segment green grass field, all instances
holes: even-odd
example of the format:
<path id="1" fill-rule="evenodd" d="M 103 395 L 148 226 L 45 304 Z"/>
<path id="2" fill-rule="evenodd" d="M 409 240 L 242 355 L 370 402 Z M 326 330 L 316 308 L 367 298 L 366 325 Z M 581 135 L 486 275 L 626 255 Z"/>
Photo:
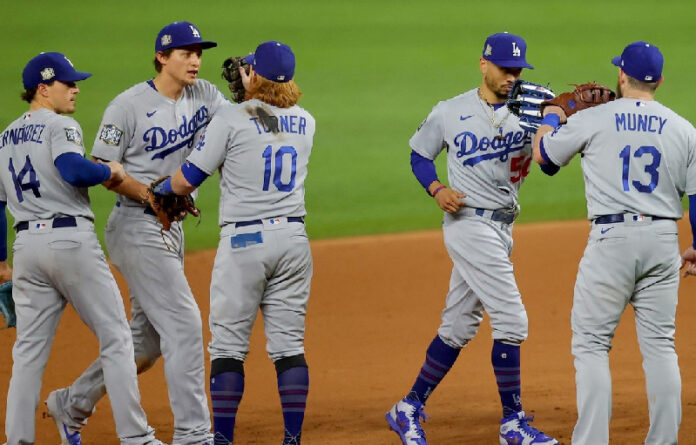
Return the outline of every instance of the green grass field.
<path id="1" fill-rule="evenodd" d="M 665 56 L 664 81 L 657 98 L 693 122 L 696 112 L 691 105 L 693 95 L 687 88 L 696 69 L 696 48 L 689 38 L 696 18 L 696 6 L 689 0 L 650 2 L 644 0 L 605 2 L 492 1 L 488 2 L 433 0 L 429 1 L 361 0 L 347 2 L 312 0 L 248 2 L 118 1 L 89 2 L 70 0 L 55 3 L 42 0 L 34 2 L 3 2 L 0 11 L 0 25 L 8 38 L 0 71 L 0 127 L 4 128 L 27 108 L 20 100 L 21 72 L 26 62 L 40 51 L 60 51 L 68 54 L 78 69 L 95 74 L 82 84 L 75 117 L 83 127 L 89 153 L 104 108 L 112 98 L 128 87 L 153 76 L 154 39 L 161 26 L 176 20 L 190 20 L 200 28 L 204 38 L 217 41 L 220 46 L 205 52 L 201 74 L 227 92 L 218 70 L 225 57 L 249 53 L 259 42 L 276 38 L 291 45 L 297 56 L 296 80 L 305 94 L 300 103 L 317 117 L 317 130 L 307 183 L 308 230 L 312 239 L 435 228 L 440 225 L 440 211 L 410 173 L 408 139 L 435 103 L 477 86 L 481 80 L 477 64 L 486 35 L 504 30 L 524 36 L 528 44 L 527 58 L 536 69 L 522 73 L 527 80 L 548 84 L 558 92 L 568 89 L 567 84 L 593 80 L 614 87 L 618 71 L 608 62 L 629 42 L 643 39 L 660 46 Z M 521 192 L 522 222 L 582 218 L 585 214 L 582 176 L 577 161 L 553 178 L 546 178 L 535 166 Z M 203 187 L 199 203 L 205 214 L 199 227 L 187 229 L 188 249 L 207 248 L 217 244 L 217 179 L 211 178 Z M 113 195 L 97 186 L 91 192 L 100 235 L 114 200 Z M 441 177 L 447 177 L 441 158 L 438 163 Z"/>

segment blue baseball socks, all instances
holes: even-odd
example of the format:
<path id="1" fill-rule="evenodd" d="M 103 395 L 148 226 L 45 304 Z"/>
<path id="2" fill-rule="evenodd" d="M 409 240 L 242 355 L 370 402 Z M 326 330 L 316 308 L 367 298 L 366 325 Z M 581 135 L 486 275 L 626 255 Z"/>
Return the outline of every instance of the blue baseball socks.
<path id="1" fill-rule="evenodd" d="M 522 411 L 521 396 L 520 353 L 520 346 L 502 342 L 495 339 L 492 349 L 492 363 L 500 396 L 503 409 L 503 418 L 517 412 Z"/>
<path id="2" fill-rule="evenodd" d="M 425 361 L 413 386 L 407 398 L 425 404 L 426 400 L 452 367 L 458 357 L 460 350 L 447 345 L 436 335 L 427 350 Z"/>

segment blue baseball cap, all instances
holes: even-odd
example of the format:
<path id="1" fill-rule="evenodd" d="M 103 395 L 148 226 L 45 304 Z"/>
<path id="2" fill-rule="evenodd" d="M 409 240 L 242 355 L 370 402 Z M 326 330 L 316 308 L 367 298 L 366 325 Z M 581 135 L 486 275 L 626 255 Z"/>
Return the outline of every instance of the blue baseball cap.
<path id="1" fill-rule="evenodd" d="M 69 82 L 81 81 L 91 76 L 91 73 L 81 72 L 76 71 L 72 63 L 64 54 L 56 52 L 43 52 L 33 58 L 28 62 L 23 71 L 23 84 L 25 89 L 35 88 L 41 83 L 48 84 L 54 81 Z"/>
<path id="2" fill-rule="evenodd" d="M 245 61 L 252 65 L 254 69 L 257 73 L 265 78 L 275 82 L 282 83 L 290 81 L 294 77 L 295 63 L 295 56 L 290 47 L 280 42 L 274 41 L 267 41 L 259 45 L 254 53 L 245 57 Z"/>
<path id="3" fill-rule="evenodd" d="M 155 52 L 163 51 L 172 48 L 178 48 L 190 45 L 196 44 L 200 45 L 202 49 L 212 48 L 217 46 L 217 42 L 202 40 L 200 32 L 196 26 L 187 21 L 179 21 L 167 25 L 159 31 L 155 44 Z"/>
<path id="4" fill-rule="evenodd" d="M 490 35 L 485 42 L 482 54 L 483 58 L 501 67 L 510 68 L 516 67 L 533 69 L 533 66 L 529 65 L 526 60 L 526 43 L 523 38 L 513 34 L 503 32 Z"/>
<path id="5" fill-rule="evenodd" d="M 644 41 L 637 41 L 626 46 L 621 55 L 611 59 L 612 64 L 620 68 L 628 75 L 640 81 L 652 83 L 660 80 L 662 71 L 664 59 L 658 47 Z"/>

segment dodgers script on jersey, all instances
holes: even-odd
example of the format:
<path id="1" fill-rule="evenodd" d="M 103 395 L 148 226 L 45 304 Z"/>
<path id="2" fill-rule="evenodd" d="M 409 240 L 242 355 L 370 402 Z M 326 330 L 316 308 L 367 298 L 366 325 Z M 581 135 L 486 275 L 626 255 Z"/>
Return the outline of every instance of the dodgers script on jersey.
<path id="1" fill-rule="evenodd" d="M 449 183 L 451 187 L 468 195 L 463 200 L 467 206 L 489 209 L 510 208 L 517 204 L 518 190 L 529 171 L 531 160 L 531 135 L 519 127 L 519 118 L 511 114 L 505 105 L 494 112 L 488 104 L 478 97 L 476 88 L 460 95 L 437 104 L 410 140 L 410 147 L 422 156 L 434 160 L 443 149 L 447 149 Z M 500 164 L 508 164 L 510 168 L 500 168 Z"/>
<path id="2" fill-rule="evenodd" d="M 304 216 L 306 212 L 304 204 L 304 184 L 315 128 L 315 120 L 308 112 L 298 105 L 287 108 L 278 108 L 254 99 L 240 104 L 227 107 L 215 115 L 198 144 L 187 160 L 210 175 L 222 165 L 220 184 L 221 192 L 219 222 L 220 226 L 233 222 L 281 216 Z M 231 136 L 234 136 L 234 144 L 230 145 Z M 256 164 L 255 168 L 247 167 Z"/>
<path id="3" fill-rule="evenodd" d="M 12 123 L 0 136 L 0 166 L 9 169 L 10 175 L 0 175 L 2 179 L 2 186 L 0 190 L 0 199 L 8 203 L 8 208 L 15 218 L 15 222 L 50 219 L 60 215 L 79 216 L 94 220 L 86 188 L 77 188 L 64 181 L 54 165 L 54 160 L 62 154 L 72 152 L 84 155 L 85 150 L 83 144 L 81 127 L 73 118 L 55 113 L 47 109 L 43 108 L 38 110 L 26 113 Z"/>
<path id="4" fill-rule="evenodd" d="M 140 83 L 123 92 L 110 103 L 105 112 L 93 147 L 92 156 L 102 159 L 122 162 L 126 171 L 137 180 L 147 184 L 162 176 L 171 174 L 182 164 L 213 115 L 220 107 L 229 103 L 215 86 L 205 80 L 199 79 L 191 86 L 186 86 L 180 98 L 175 101 L 159 93 L 151 81 Z M 121 195 L 118 199 L 126 205 L 142 205 Z"/>
<path id="5" fill-rule="evenodd" d="M 569 117 L 568 124 L 544 136 L 543 145 L 550 160 L 557 165 L 565 166 L 576 153 L 582 152 L 582 166 L 584 174 L 589 220 L 600 216 L 627 212 L 676 219 L 682 218 L 681 199 L 684 193 L 696 194 L 696 136 L 693 125 L 659 102 L 622 98 Z"/>

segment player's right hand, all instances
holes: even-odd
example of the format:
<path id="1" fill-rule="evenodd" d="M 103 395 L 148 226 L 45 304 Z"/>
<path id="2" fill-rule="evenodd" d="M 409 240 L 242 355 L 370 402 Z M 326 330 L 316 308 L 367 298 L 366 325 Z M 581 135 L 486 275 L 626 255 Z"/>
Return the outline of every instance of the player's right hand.
<path id="1" fill-rule="evenodd" d="M 444 211 L 451 213 L 455 213 L 461 208 L 465 206 L 464 202 L 461 200 L 467 196 L 467 195 L 454 189 L 448 188 L 444 188 L 437 193 L 434 197 L 439 207 Z"/>
<path id="2" fill-rule="evenodd" d="M 683 278 L 692 275 L 696 275 L 696 250 L 690 245 L 684 252 L 682 256 L 682 260 L 681 269 L 686 265 L 687 267 L 683 274 Z"/>
<path id="3" fill-rule="evenodd" d="M 110 161 L 106 163 L 111 168 L 111 176 L 109 181 L 115 184 L 123 181 L 126 177 L 126 173 L 121 163 L 114 161 Z"/>

